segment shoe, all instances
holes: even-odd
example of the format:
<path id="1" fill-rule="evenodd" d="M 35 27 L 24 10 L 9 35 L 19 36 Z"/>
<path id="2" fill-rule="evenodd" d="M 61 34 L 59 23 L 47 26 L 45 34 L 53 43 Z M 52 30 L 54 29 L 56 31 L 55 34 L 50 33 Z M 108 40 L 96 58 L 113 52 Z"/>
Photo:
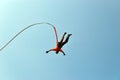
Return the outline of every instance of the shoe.
<path id="1" fill-rule="evenodd" d="M 68 34 L 68 36 L 71 36 L 73 34 Z"/>
<path id="2" fill-rule="evenodd" d="M 66 35 L 68 33 L 66 32 L 63 34 Z"/>

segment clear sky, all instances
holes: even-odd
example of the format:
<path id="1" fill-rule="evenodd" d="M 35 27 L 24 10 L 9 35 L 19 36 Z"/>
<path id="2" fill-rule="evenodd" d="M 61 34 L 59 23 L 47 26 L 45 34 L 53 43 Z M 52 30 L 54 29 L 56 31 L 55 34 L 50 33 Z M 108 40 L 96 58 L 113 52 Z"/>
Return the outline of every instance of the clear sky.
<path id="1" fill-rule="evenodd" d="M 120 80 L 120 0 L 0 0 L 0 48 L 8 41 L 18 32 L 25 27 L 34 23 L 41 22 L 48 22 L 56 25 L 57 30 L 59 38 L 59 40 L 64 32 L 71 33 L 73 34 L 68 43 L 63 48 L 66 54 L 66 57 L 59 53 L 58 55 L 53 52 L 46 54 L 45 51 L 51 48 L 55 47 L 55 36 L 52 28 L 47 25 L 38 25 L 27 30 L 21 34 L 11 43 L 2 51 L 0 53 L 0 80 Z"/>

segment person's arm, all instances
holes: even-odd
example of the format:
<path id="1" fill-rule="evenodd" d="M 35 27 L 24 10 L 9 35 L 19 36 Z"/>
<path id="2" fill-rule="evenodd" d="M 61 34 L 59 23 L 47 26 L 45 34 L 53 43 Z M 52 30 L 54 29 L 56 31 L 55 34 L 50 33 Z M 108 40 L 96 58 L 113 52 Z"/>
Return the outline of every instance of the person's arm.
<path id="1" fill-rule="evenodd" d="M 59 51 L 62 52 L 64 56 L 66 55 L 62 49 Z"/>
<path id="2" fill-rule="evenodd" d="M 63 52 L 65 51 L 62 52 L 64 56 L 67 55 Z"/>
<path id="3" fill-rule="evenodd" d="M 54 51 L 54 49 L 49 49 L 51 50 L 46 51 L 46 53 L 51 52 L 49 51 Z"/>

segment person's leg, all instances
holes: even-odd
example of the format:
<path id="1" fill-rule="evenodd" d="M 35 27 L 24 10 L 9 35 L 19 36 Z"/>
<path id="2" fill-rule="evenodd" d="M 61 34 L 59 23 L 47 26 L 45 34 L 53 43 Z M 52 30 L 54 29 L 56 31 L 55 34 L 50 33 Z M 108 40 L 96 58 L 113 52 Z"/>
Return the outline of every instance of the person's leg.
<path id="1" fill-rule="evenodd" d="M 67 33 L 65 31 L 60 41 L 60 43 L 62 43 L 64 39 L 64 37 Z"/>
<path id="2" fill-rule="evenodd" d="M 69 39 L 72 34 L 68 34 L 66 39 L 65 40 L 62 44 L 62 46 L 66 44 L 67 43 Z"/>

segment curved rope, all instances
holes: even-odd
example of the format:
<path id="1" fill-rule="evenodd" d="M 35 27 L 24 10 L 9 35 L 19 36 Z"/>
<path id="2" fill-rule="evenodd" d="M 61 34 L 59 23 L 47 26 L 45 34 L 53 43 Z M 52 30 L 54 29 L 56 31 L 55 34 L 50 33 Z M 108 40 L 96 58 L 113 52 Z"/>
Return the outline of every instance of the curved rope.
<path id="1" fill-rule="evenodd" d="M 42 23 L 38 23 L 32 24 L 26 27 L 20 31 L 11 39 L 1 48 L 0 47 L 0 51 L 1 51 L 9 44 L 20 34 L 27 29 L 33 26 L 43 24 L 47 24 L 53 27 L 55 33 L 56 39 L 56 43 L 58 43 L 58 39 L 57 32 L 55 26 L 49 23 L 45 22 L 40 22 Z"/>

